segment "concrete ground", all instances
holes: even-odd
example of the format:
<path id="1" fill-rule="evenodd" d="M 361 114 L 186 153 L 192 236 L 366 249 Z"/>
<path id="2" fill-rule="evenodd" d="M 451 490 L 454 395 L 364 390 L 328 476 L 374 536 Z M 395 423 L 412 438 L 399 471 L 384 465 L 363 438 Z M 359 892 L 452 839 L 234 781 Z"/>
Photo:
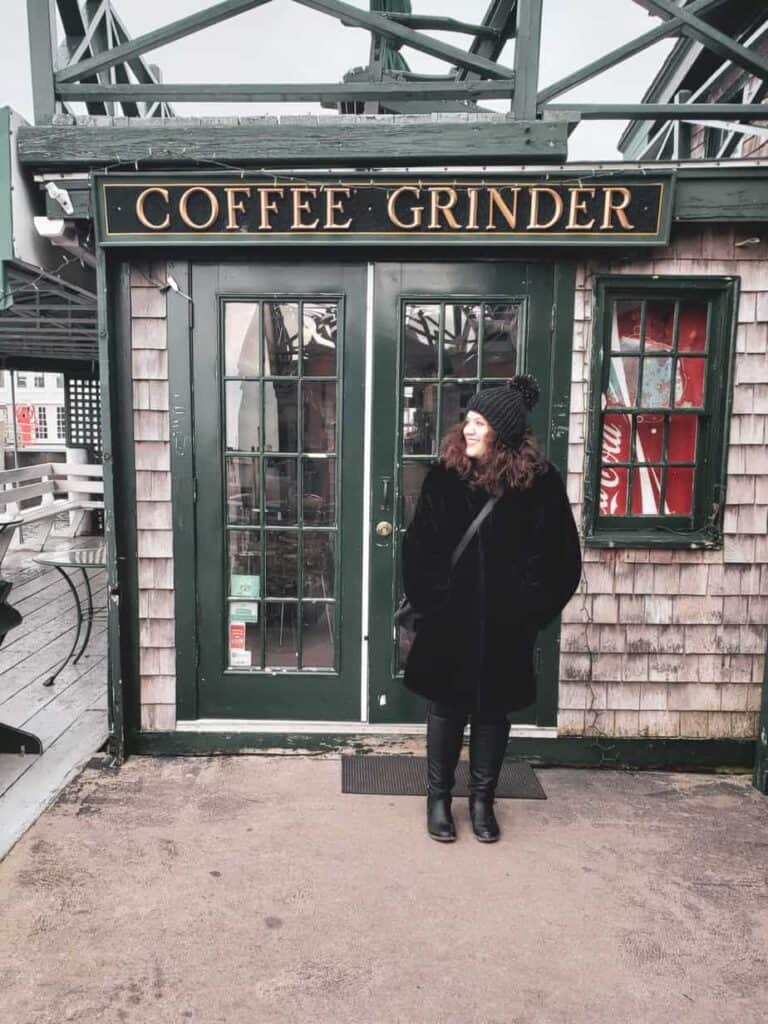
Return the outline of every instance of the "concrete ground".
<path id="1" fill-rule="evenodd" d="M 337 758 L 261 757 L 130 759 L 118 772 L 95 764 L 78 777 L 0 864 L 0 1019 L 3 1024 L 187 1024 L 336 1022 L 362 1024 L 717 1024 L 768 1020 L 768 800 L 751 787 L 749 777 L 559 769 L 539 770 L 547 801 L 500 801 L 501 843 L 480 845 L 469 831 L 465 801 L 457 803 L 458 843 L 443 846 L 425 836 L 422 799 L 342 795 Z"/>

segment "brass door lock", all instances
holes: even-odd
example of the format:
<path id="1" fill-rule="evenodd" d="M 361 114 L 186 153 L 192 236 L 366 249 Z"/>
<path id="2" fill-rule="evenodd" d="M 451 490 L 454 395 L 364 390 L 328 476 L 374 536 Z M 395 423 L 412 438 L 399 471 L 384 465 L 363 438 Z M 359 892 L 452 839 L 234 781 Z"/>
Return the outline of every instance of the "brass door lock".
<path id="1" fill-rule="evenodd" d="M 388 537 L 392 534 L 393 528 L 391 523 L 387 521 L 380 521 L 376 526 L 376 532 L 379 537 Z"/>

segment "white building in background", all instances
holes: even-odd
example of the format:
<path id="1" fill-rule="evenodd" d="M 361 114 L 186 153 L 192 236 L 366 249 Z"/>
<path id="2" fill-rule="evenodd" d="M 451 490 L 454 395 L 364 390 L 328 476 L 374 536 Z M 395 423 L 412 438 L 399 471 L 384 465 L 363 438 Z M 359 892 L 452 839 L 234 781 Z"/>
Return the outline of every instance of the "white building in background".
<path id="1" fill-rule="evenodd" d="M 16 430 L 16 445 L 19 451 L 64 451 L 66 432 L 64 378 L 63 374 L 42 371 L 0 370 L 0 441 L 6 450 L 14 446 L 13 422 L 15 418 Z M 14 378 L 14 387 L 11 380 L 12 373 Z"/>

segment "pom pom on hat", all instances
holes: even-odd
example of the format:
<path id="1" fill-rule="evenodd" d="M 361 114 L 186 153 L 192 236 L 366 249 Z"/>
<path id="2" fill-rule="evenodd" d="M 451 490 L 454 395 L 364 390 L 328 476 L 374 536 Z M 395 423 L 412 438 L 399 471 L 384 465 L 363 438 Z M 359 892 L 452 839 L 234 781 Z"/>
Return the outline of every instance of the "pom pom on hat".
<path id="1" fill-rule="evenodd" d="M 526 413 L 533 408 L 539 399 L 540 389 L 537 380 L 530 374 L 518 374 L 504 385 L 486 389 L 478 392 L 468 402 L 467 411 L 475 411 L 486 419 L 502 443 L 512 448 L 518 447 L 528 426 Z"/>
<path id="2" fill-rule="evenodd" d="M 507 387 L 512 388 L 516 388 L 521 394 L 526 407 L 529 411 L 537 404 L 540 394 L 540 389 L 537 381 L 531 374 L 518 374 L 508 382 Z"/>

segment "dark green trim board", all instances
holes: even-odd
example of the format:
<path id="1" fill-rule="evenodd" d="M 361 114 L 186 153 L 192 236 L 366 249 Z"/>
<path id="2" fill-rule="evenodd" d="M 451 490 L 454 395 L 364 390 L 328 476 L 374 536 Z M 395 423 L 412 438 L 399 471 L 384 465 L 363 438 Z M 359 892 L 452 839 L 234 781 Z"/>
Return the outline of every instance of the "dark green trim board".
<path id="1" fill-rule="evenodd" d="M 508 758 L 523 758 L 536 767 L 569 767 L 604 768 L 617 770 L 706 771 L 750 770 L 754 760 L 755 740 L 716 740 L 670 739 L 635 737 L 564 737 L 552 739 L 511 738 L 508 748 Z M 331 754 L 353 749 L 360 753 L 379 752 L 382 744 L 413 743 L 414 736 L 398 734 L 280 733 L 236 733 L 224 731 L 213 733 L 173 732 L 139 733 L 130 736 L 130 752 L 142 755 L 173 756 L 232 754 L 251 754 L 275 750 Z"/>
<path id="2" fill-rule="evenodd" d="M 716 548 L 721 546 L 734 363 L 739 281 L 736 277 L 633 275 L 599 275 L 595 278 L 594 333 L 588 418 L 587 461 L 584 484 L 584 503 L 585 545 L 597 547 L 688 548 Z M 621 301 L 637 302 L 643 300 L 666 302 L 693 300 L 709 304 L 703 413 L 699 413 L 692 514 L 649 514 L 599 515 L 602 414 L 601 397 L 608 383 L 612 360 L 610 351 L 613 303 Z M 656 414 L 675 413 L 674 407 L 658 407 L 653 410 Z M 641 370 L 648 360 L 645 356 L 628 357 L 637 358 Z"/>
<path id="3" fill-rule="evenodd" d="M 0 107 L 0 312 L 12 306 L 12 296 L 6 294 L 7 287 L 4 261 L 13 258 L 13 225 L 12 208 L 10 139 L 10 107 Z"/>
<path id="4" fill-rule="evenodd" d="M 759 715 L 753 775 L 753 785 L 762 793 L 768 795 L 768 650 L 765 659 L 760 711 Z"/>

